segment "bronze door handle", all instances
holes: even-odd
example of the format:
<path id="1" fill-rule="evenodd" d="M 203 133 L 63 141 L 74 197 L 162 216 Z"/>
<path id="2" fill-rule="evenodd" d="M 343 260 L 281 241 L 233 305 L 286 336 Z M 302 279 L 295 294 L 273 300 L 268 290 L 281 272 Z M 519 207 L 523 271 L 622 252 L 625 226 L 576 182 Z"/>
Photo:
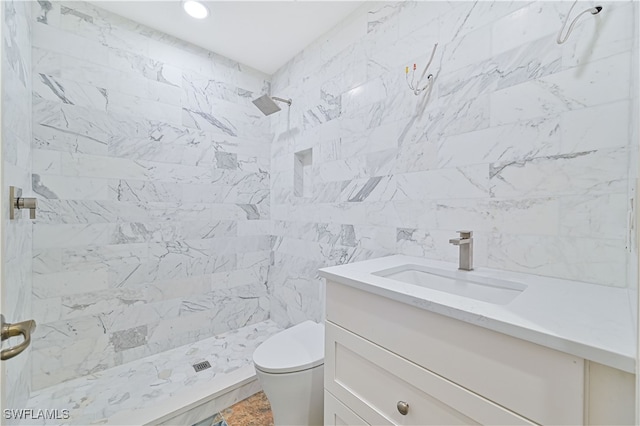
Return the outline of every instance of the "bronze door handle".
<path id="1" fill-rule="evenodd" d="M 0 360 L 8 360 L 20 354 L 30 345 L 31 339 L 31 334 L 36 330 L 36 322 L 33 320 L 29 320 L 17 323 L 6 323 L 3 315 L 0 315 L 1 327 L 0 329 L 1 333 L 1 340 L 3 341 L 15 336 L 23 336 L 24 340 L 19 345 L 0 351 Z"/>

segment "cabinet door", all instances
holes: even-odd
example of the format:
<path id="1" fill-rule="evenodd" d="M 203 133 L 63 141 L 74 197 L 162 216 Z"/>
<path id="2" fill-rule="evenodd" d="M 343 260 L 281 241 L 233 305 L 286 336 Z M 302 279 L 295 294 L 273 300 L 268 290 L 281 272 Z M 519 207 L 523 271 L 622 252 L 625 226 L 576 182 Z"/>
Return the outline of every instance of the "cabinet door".
<path id="1" fill-rule="evenodd" d="M 593 362 L 588 362 L 588 381 L 586 398 L 587 404 L 587 425 L 635 425 L 635 375 Z"/>
<path id="2" fill-rule="evenodd" d="M 369 424 L 364 421 L 338 400 L 329 392 L 325 390 L 324 397 L 324 424 L 327 426 L 369 426 Z"/>
<path id="3" fill-rule="evenodd" d="M 325 388 L 369 424 L 418 425 L 462 425 L 481 424 L 504 425 L 530 425 L 534 423 L 415 364 L 327 321 L 326 327 Z M 409 405 L 408 412 L 403 415 L 398 408 L 398 402 L 404 402 Z"/>

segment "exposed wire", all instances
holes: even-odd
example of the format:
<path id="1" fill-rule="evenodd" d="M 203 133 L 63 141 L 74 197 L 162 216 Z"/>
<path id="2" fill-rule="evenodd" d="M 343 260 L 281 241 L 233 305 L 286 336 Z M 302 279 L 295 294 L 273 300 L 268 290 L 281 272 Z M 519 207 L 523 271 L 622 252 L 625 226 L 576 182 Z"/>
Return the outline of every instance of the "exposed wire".
<path id="1" fill-rule="evenodd" d="M 598 14 L 602 10 L 602 6 L 596 6 L 585 10 L 576 16 L 571 23 L 563 39 L 562 34 L 566 26 L 572 11 L 576 4 L 578 0 L 575 0 L 570 9 L 567 15 L 559 32 L 556 40 L 557 44 L 562 44 L 566 42 L 578 20 L 581 16 L 587 13 L 594 15 Z"/>
<path id="2" fill-rule="evenodd" d="M 428 88 L 431 83 L 433 79 L 433 75 L 429 74 L 426 78 L 426 82 L 424 86 L 420 88 L 422 80 L 423 82 L 427 72 L 434 58 L 435 54 L 438 45 L 439 44 L 435 43 L 429 60 L 417 82 L 415 82 L 415 78 L 416 64 L 413 65 L 413 69 L 411 75 L 411 82 L 409 82 L 409 67 L 406 67 L 406 80 L 407 84 L 416 96 Z"/>

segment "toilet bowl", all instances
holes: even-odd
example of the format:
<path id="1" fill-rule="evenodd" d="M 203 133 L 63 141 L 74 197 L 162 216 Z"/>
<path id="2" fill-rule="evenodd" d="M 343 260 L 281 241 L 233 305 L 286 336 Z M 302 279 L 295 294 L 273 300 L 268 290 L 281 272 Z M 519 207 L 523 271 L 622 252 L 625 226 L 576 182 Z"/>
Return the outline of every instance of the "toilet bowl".
<path id="1" fill-rule="evenodd" d="M 306 321 L 274 335 L 258 346 L 253 355 L 254 364 L 257 376 L 270 403 L 275 426 L 290 426 L 323 425 L 323 377 L 324 355 L 324 325 L 310 321 Z"/>

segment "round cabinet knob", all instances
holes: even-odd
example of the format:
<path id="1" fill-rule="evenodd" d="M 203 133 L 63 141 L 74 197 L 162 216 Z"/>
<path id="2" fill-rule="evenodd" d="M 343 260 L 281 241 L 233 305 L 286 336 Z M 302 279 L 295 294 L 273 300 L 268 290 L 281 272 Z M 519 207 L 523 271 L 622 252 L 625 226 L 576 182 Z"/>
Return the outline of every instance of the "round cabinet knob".
<path id="1" fill-rule="evenodd" d="M 397 406 L 397 408 L 400 414 L 403 415 L 407 415 L 409 410 L 409 405 L 407 402 L 403 401 L 398 401 Z"/>

